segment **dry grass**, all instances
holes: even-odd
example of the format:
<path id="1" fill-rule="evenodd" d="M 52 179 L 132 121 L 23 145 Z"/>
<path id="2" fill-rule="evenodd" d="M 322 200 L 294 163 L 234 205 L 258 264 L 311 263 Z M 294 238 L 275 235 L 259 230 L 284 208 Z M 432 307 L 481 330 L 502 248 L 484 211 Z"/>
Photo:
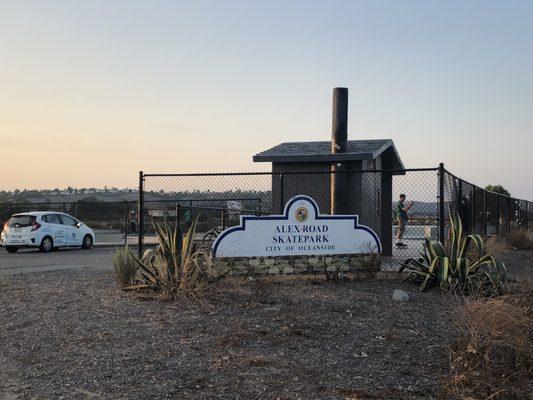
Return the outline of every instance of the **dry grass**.
<path id="1" fill-rule="evenodd" d="M 132 285 L 137 272 L 138 268 L 137 264 L 128 246 L 117 249 L 113 257 L 113 261 L 115 276 L 120 287 L 124 288 Z"/>
<path id="2" fill-rule="evenodd" d="M 508 242 L 504 238 L 496 236 L 492 236 L 485 239 L 485 243 L 486 253 L 490 254 L 499 259 L 509 254 L 512 250 Z"/>
<path id="3" fill-rule="evenodd" d="M 504 256 L 517 249 L 520 250 L 533 250 L 533 243 L 532 234 L 527 232 L 524 230 L 515 230 L 504 236 L 492 236 L 486 239 L 486 247 L 490 252 L 496 256 Z"/>
<path id="4" fill-rule="evenodd" d="M 258 303 L 265 304 L 272 303 L 273 284 L 274 278 L 270 276 L 263 277 L 261 276 L 254 279 L 254 284 L 250 296 L 249 304 L 254 303 Z"/>
<path id="5" fill-rule="evenodd" d="M 533 371 L 533 312 L 532 305 L 533 296 L 530 291 L 493 299 L 480 299 L 466 300 L 459 310 L 457 318 L 458 337 L 450 348 L 450 376 L 444 385 L 444 392 L 442 398 L 481 400 L 512 399 L 527 399 Z"/>
<path id="6" fill-rule="evenodd" d="M 512 231 L 506 236 L 506 240 L 512 248 L 520 250 L 533 250 L 533 241 L 530 234 L 528 234 L 524 229 Z"/>

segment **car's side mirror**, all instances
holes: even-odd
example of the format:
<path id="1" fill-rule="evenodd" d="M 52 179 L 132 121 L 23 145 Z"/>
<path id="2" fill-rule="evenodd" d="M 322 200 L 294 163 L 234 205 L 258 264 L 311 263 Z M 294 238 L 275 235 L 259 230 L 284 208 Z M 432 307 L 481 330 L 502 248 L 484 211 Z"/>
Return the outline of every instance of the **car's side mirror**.
<path id="1" fill-rule="evenodd" d="M 82 224 L 80 223 L 82 222 L 77 222 L 76 225 L 77 228 L 80 228 Z"/>

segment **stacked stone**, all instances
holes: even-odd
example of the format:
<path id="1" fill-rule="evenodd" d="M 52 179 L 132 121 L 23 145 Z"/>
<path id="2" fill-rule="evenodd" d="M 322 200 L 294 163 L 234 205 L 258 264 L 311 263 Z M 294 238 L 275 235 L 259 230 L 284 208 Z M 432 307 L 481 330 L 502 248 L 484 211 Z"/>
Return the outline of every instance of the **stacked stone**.
<path id="1" fill-rule="evenodd" d="M 350 254 L 350 255 L 306 256 L 294 256 L 260 257 L 248 258 L 244 257 L 232 258 L 217 258 L 213 259 L 213 267 L 220 272 L 224 273 L 228 272 L 232 275 L 293 274 L 314 274 L 328 272 L 376 272 L 379 270 L 380 260 L 369 262 L 368 260 L 371 255 L 357 254 L 358 255 Z"/>

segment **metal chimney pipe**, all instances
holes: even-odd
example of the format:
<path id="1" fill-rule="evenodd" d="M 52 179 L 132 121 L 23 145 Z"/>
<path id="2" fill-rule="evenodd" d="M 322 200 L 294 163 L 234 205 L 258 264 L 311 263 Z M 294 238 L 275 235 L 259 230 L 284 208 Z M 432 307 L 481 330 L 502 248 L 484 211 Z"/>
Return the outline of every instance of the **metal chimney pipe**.
<path id="1" fill-rule="evenodd" d="M 348 88 L 339 87 L 333 89 L 333 100 L 332 123 L 331 153 L 343 153 L 346 151 L 347 139 L 348 111 Z"/>
<path id="2" fill-rule="evenodd" d="M 333 89 L 332 135 L 331 142 L 331 153 L 333 154 L 346 152 L 347 144 L 348 100 L 348 88 L 337 87 Z M 331 166 L 330 187 L 330 213 L 333 215 L 346 213 L 347 189 L 347 174 L 343 172 L 347 166 L 345 162 L 334 162 Z"/>

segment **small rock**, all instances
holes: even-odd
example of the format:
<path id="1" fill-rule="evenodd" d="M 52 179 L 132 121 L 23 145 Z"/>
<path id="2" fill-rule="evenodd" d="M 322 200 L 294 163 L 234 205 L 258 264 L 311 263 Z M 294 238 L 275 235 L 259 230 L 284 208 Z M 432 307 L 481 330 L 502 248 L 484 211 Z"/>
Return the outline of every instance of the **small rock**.
<path id="1" fill-rule="evenodd" d="M 409 296 L 407 292 L 404 291 L 399 289 L 395 289 L 393 293 L 393 300 L 400 301 L 407 301 L 409 300 Z"/>

